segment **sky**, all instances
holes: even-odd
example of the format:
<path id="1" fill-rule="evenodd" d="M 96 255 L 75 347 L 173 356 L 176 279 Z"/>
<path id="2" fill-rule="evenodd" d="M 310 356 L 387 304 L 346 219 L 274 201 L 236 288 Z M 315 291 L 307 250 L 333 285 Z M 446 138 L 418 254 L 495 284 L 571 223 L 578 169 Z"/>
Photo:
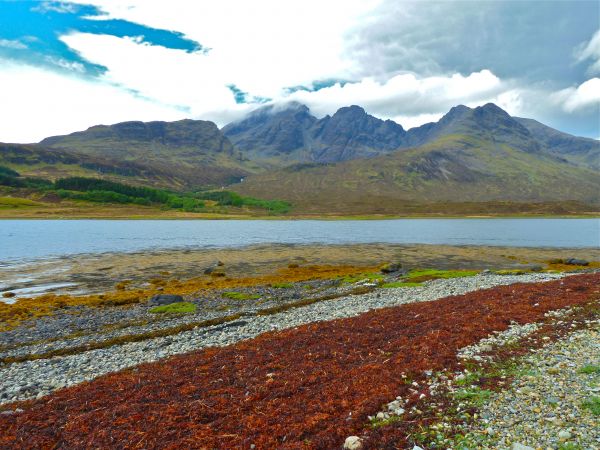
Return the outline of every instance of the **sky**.
<path id="1" fill-rule="evenodd" d="M 316 117 L 334 113 L 339 107 L 357 104 L 376 117 L 395 120 L 407 129 L 437 120 L 453 106 L 463 104 L 473 107 L 493 101 L 514 116 L 534 118 L 563 132 L 600 139 L 600 1 L 499 0 L 495 1 L 307 0 L 200 0 L 102 0 L 42 1 L 0 0 L 0 142 L 36 142 L 45 137 L 86 129 L 90 126 L 132 120 L 177 120 L 185 118 L 211 120 L 222 126 L 265 104 L 298 101 L 307 105 Z"/>

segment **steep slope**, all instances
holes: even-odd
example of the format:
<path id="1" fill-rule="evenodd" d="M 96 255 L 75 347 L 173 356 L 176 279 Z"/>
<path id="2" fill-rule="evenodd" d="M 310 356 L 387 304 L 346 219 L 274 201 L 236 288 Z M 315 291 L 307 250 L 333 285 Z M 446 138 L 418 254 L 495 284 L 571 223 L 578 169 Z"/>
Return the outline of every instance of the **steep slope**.
<path id="1" fill-rule="evenodd" d="M 539 142 L 549 151 L 555 155 L 562 157 L 575 164 L 595 169 L 600 171 L 600 141 L 594 139 L 579 137 L 564 133 L 543 124 L 533 119 L 521 118 L 513 118 L 526 127 L 535 138 Z"/>
<path id="2" fill-rule="evenodd" d="M 454 107 L 436 123 L 426 124 L 408 131 L 403 147 L 422 145 L 448 135 L 464 134 L 498 143 L 506 144 L 524 151 L 531 152 L 541 151 L 541 147 L 529 130 L 503 110 L 493 103 L 489 103 L 472 109 L 462 105 Z"/>
<path id="3" fill-rule="evenodd" d="M 151 173 L 142 165 L 131 162 L 116 161 L 105 158 L 88 156 L 64 151 L 59 152 L 43 148 L 37 145 L 27 144 L 6 144 L 0 143 L 0 165 L 12 168 L 25 176 L 53 179 L 70 176 L 92 176 L 105 175 L 117 178 L 136 178 L 142 180 L 148 177 L 152 178 L 157 176 L 169 178 L 167 173 Z"/>
<path id="4" fill-rule="evenodd" d="M 332 116 L 327 116 L 316 122 L 310 132 L 312 143 L 312 149 L 311 153 L 313 161 L 324 162 L 346 161 L 352 159 L 371 157 L 397 149 L 403 143 L 406 132 L 401 126 L 390 120 L 384 121 L 368 114 L 363 108 L 355 105 L 348 107 L 341 108 Z"/>
<path id="5" fill-rule="evenodd" d="M 243 120 L 230 124 L 223 128 L 223 132 L 244 155 L 250 158 L 279 158 L 279 164 L 294 162 L 309 162 L 324 163 L 376 156 L 393 150 L 399 147 L 403 141 L 405 131 L 401 126 L 390 120 L 384 121 L 367 114 L 364 109 L 358 106 L 352 106 L 339 109 L 333 116 L 327 116 L 319 120 L 312 116 L 306 106 L 293 102 L 286 105 L 277 107 L 269 105 L 252 112 Z"/>
<path id="6" fill-rule="evenodd" d="M 311 212 L 360 213 L 386 213 L 391 214 L 410 211 L 415 205 L 432 205 L 433 211 L 446 212 L 444 203 L 487 202 L 581 202 L 597 209 L 599 203 L 600 179 L 597 172 L 573 166 L 563 160 L 537 152 L 530 152 L 528 147 L 523 150 L 495 140 L 464 134 L 448 134 L 425 145 L 370 159 L 355 160 L 334 164 L 286 169 L 249 177 L 234 188 L 242 193 L 269 198 L 278 198 L 290 201 L 301 211 Z"/>
<path id="7" fill-rule="evenodd" d="M 405 131 L 402 126 L 390 120 L 384 121 L 368 114 L 364 109 L 356 105 L 341 108 L 332 116 L 326 116 L 318 120 L 312 115 L 306 106 L 293 102 L 286 105 L 277 106 L 271 105 L 263 107 L 251 113 L 243 120 L 230 124 L 223 128 L 223 132 L 249 159 L 279 158 L 279 163 L 301 162 L 327 163 L 380 156 L 398 149 L 420 146 L 447 135 L 465 134 L 502 144 L 506 144 L 528 152 L 537 152 L 547 150 L 547 141 L 538 139 L 524 123 L 512 117 L 492 102 L 474 109 L 461 105 L 454 107 L 438 122 L 430 123 Z"/>
<path id="8" fill-rule="evenodd" d="M 256 169 L 255 165 L 244 159 L 240 153 L 235 151 L 230 141 L 224 136 L 213 122 L 196 120 L 183 120 L 174 122 L 126 122 L 108 126 L 102 125 L 92 127 L 87 130 L 64 136 L 56 136 L 44 139 L 38 146 L 58 153 L 67 152 L 71 154 L 114 161 L 115 164 L 142 166 L 151 179 L 154 173 L 157 179 L 161 179 L 167 173 L 169 180 L 161 180 L 179 186 L 195 187 L 210 184 L 222 184 L 242 177 Z"/>
<path id="9" fill-rule="evenodd" d="M 260 108 L 252 112 L 243 120 L 229 124 L 222 129 L 223 134 L 233 142 L 236 148 L 242 151 L 244 155 L 252 159 L 271 158 L 278 158 L 284 161 L 298 161 L 310 159 L 307 150 L 307 131 L 318 120 L 309 113 L 309 108 L 294 101 L 281 107 L 270 105 Z"/>

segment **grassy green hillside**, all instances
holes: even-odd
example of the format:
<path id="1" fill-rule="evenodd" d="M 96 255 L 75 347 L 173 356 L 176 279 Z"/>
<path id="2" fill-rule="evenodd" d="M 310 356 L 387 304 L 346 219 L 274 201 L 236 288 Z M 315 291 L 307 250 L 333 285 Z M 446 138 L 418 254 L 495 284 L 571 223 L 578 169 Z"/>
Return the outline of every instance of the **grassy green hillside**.
<path id="1" fill-rule="evenodd" d="M 180 189 L 186 189 L 210 186 L 222 186 L 261 169 L 261 164 L 250 161 L 237 151 L 213 122 L 197 120 L 183 120 L 174 122 L 124 122 L 109 126 L 101 125 L 67 135 L 46 138 L 38 144 L 27 146 L 27 151 L 37 153 L 28 157 L 29 161 L 17 168 L 24 173 L 52 178 L 52 172 L 60 172 L 60 176 L 72 176 L 91 175 L 90 171 L 122 181 Z M 12 168 L 17 162 L 0 148 L 0 163 Z M 60 166 L 48 155 L 56 155 L 57 160 L 63 155 L 70 155 L 70 167 Z M 41 159 L 40 164 L 35 159 Z"/>
<path id="2" fill-rule="evenodd" d="M 102 206 L 109 210 L 118 206 L 140 207 L 162 211 L 193 213 L 229 214 L 233 212 L 239 214 L 277 215 L 287 213 L 291 206 L 286 202 L 274 200 L 264 200 L 243 196 L 233 192 L 222 190 L 211 190 L 192 192 L 178 192 L 162 189 L 134 186 L 96 178 L 79 177 L 61 178 L 55 181 L 40 178 L 24 177 L 10 168 L 0 166 L 0 217 L 39 209 L 65 209 L 65 204 L 77 213 L 77 207 L 89 210 L 91 205 Z M 151 215 L 151 210 L 145 212 Z"/>
<path id="3" fill-rule="evenodd" d="M 10 168 L 27 177 L 37 177 L 52 180 L 75 176 L 100 177 L 120 182 L 141 185 L 175 189 L 186 189 L 192 187 L 211 186 L 220 186 L 245 175 L 248 171 L 232 167 L 219 167 L 220 162 L 213 161 L 214 166 L 204 163 L 194 164 L 174 161 L 170 163 L 166 161 L 158 162 L 151 160 L 145 161 L 141 156 L 137 159 L 127 157 L 110 159 L 99 152 L 97 156 L 78 153 L 71 150 L 45 148 L 38 145 L 0 144 L 0 165 Z M 228 158 L 224 157 L 224 163 L 228 162 Z"/>
<path id="4" fill-rule="evenodd" d="M 320 166 L 308 165 L 251 176 L 233 188 L 238 192 L 263 198 L 277 198 L 289 201 L 295 205 L 297 211 L 344 213 L 376 213 L 393 214 L 408 211 L 417 211 L 425 205 L 425 210 L 432 208 L 445 213 L 451 205 L 462 205 L 457 211 L 465 208 L 474 213 L 491 205 L 519 203 L 527 208 L 542 204 L 551 205 L 544 209 L 551 213 L 553 207 L 579 210 L 596 209 L 599 203 L 600 181 L 597 172 L 573 166 L 553 157 L 537 152 L 520 151 L 506 144 L 467 135 L 452 134 L 420 147 L 400 151 L 381 157 Z M 518 205 L 513 206 L 517 210 L 523 209 Z"/>

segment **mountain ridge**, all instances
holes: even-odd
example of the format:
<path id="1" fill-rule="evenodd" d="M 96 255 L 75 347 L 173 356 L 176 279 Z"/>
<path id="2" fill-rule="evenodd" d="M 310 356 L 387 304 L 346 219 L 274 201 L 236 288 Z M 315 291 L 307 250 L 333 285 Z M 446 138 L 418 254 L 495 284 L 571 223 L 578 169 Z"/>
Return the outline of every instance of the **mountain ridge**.
<path id="1" fill-rule="evenodd" d="M 600 163 L 600 143 L 591 139 L 572 136 L 539 123 L 538 128 L 533 127 L 529 121 L 534 120 L 513 117 L 492 102 L 472 109 L 464 105 L 458 105 L 452 108 L 439 120 L 406 130 L 399 124 L 391 120 L 382 120 L 367 113 L 362 107 L 354 105 L 338 109 L 334 114 L 317 119 L 306 106 L 296 102 L 277 106 L 268 105 L 253 111 L 245 117 L 222 128 L 223 133 L 249 158 L 269 158 L 284 154 L 286 162 L 315 163 L 327 163 L 379 156 L 401 149 L 423 145 L 447 134 L 468 134 L 486 138 L 531 152 L 546 151 L 575 164 L 596 169 Z M 575 156 L 570 154 L 568 145 L 574 145 L 583 149 Z M 541 126 L 547 131 L 541 133 Z"/>
<path id="2" fill-rule="evenodd" d="M 335 114 L 318 119 L 312 115 L 306 106 L 295 101 L 278 108 L 268 105 L 252 112 L 243 119 L 229 124 L 222 128 L 223 133 L 232 141 L 234 145 L 251 158 L 269 158 L 283 155 L 285 161 L 326 163 L 373 156 L 397 149 L 405 132 L 402 126 L 390 120 L 384 121 L 366 113 L 362 107 L 354 105 L 338 109 Z"/>
<path id="3" fill-rule="evenodd" d="M 340 108 L 335 114 L 317 119 L 304 104 L 292 103 L 285 105 L 268 105 L 252 112 L 245 118 L 219 129 L 213 122 L 187 119 L 173 122 L 124 122 L 112 125 L 100 125 L 67 135 L 49 137 L 36 144 L 0 144 L 0 163 L 25 175 L 54 179 L 66 176 L 94 176 L 133 184 L 181 190 L 190 190 L 228 186 L 240 193 L 260 198 L 288 200 L 305 210 L 332 211 L 358 213 L 385 210 L 411 203 L 468 202 L 578 202 L 589 205 L 600 205 L 599 142 L 566 134 L 533 120 L 514 117 L 492 103 L 472 108 L 462 105 L 453 106 L 440 120 L 407 130 L 393 121 L 376 118 L 357 105 Z"/>
<path id="4" fill-rule="evenodd" d="M 159 121 L 146 122 L 136 121 L 121 122 L 111 125 L 98 125 L 71 134 L 48 137 L 36 144 L 31 144 L 29 148 L 43 154 L 50 152 L 68 154 L 83 161 L 99 159 L 111 162 L 115 165 L 123 164 L 139 168 L 138 173 L 132 175 L 133 179 L 121 178 L 126 175 L 115 173 L 109 175 L 121 180 L 150 185 L 178 188 L 200 187 L 206 185 L 223 185 L 239 179 L 258 169 L 235 150 L 232 144 L 222 133 L 213 121 L 185 119 L 171 122 Z"/>

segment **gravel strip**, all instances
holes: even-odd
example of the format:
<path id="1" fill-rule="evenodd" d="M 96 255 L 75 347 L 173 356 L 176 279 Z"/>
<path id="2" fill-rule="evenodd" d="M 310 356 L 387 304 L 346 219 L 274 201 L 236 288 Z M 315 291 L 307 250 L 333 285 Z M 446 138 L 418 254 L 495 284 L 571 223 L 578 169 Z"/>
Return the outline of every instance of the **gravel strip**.
<path id="1" fill-rule="evenodd" d="M 153 305 L 143 302 L 125 307 L 96 307 L 78 306 L 60 309 L 51 315 L 40 317 L 24 322 L 16 328 L 0 333 L 0 357 L 14 356 L 70 347 L 130 334 L 138 334 L 159 329 L 173 327 L 191 322 L 197 322 L 227 315 L 251 313 L 264 308 L 273 307 L 294 302 L 303 297 L 342 294 L 352 289 L 352 285 L 341 285 L 335 280 L 313 280 L 315 281 L 294 283 L 291 288 L 279 289 L 267 286 L 213 290 L 197 295 L 192 294 L 184 296 L 184 300 L 196 304 L 198 312 L 183 316 L 169 317 L 149 313 Z M 230 291 L 251 294 L 249 298 L 239 300 L 223 297 L 223 293 Z"/>
<path id="2" fill-rule="evenodd" d="M 535 352 L 524 359 L 525 364 L 524 369 L 529 371 L 529 375 L 516 379 L 509 388 L 493 396 L 480 411 L 481 420 L 479 424 L 493 439 L 488 448 L 579 449 L 600 449 L 600 417 L 585 406 L 595 396 L 600 403 L 600 320 L 596 320 L 592 328 L 576 332 Z"/>
<path id="3" fill-rule="evenodd" d="M 252 289 L 237 288 L 234 292 L 260 293 L 260 299 L 250 299 L 238 300 L 223 298 L 220 291 L 213 292 L 211 297 L 202 297 L 186 296 L 183 300 L 195 303 L 198 309 L 196 313 L 173 316 L 149 313 L 152 306 L 146 303 L 134 305 L 128 308 L 111 308 L 75 307 L 65 313 L 42 317 L 34 322 L 0 334 L 0 345 L 4 342 L 9 342 L 4 349 L 0 348 L 0 359 L 28 355 L 38 355 L 53 351 L 79 347 L 120 337 L 139 335 L 151 332 L 173 328 L 192 323 L 198 323 L 236 314 L 247 315 L 254 315 L 262 309 L 281 306 L 297 302 L 301 297 L 298 292 L 276 293 L 274 289 L 259 287 Z M 327 295 L 345 295 L 354 289 L 354 285 L 340 286 L 331 286 L 331 281 L 319 281 L 320 289 L 309 295 L 317 297 Z"/>
<path id="4" fill-rule="evenodd" d="M 289 328 L 308 323 L 355 316 L 370 310 L 419 301 L 429 301 L 453 295 L 460 295 L 472 291 L 521 282 L 541 282 L 562 278 L 564 274 L 532 274 L 513 276 L 483 274 L 474 277 L 429 281 L 422 287 L 411 288 L 381 289 L 369 294 L 345 297 L 337 300 L 326 301 L 268 316 L 251 316 L 235 322 L 206 328 L 199 328 L 176 335 L 85 352 L 77 355 L 16 363 L 0 369 L 0 404 L 15 401 L 41 397 L 55 390 L 93 379 L 104 374 L 147 362 L 151 362 L 173 355 L 188 352 L 210 346 L 225 346 L 246 339 L 252 338 L 264 332 Z"/>

